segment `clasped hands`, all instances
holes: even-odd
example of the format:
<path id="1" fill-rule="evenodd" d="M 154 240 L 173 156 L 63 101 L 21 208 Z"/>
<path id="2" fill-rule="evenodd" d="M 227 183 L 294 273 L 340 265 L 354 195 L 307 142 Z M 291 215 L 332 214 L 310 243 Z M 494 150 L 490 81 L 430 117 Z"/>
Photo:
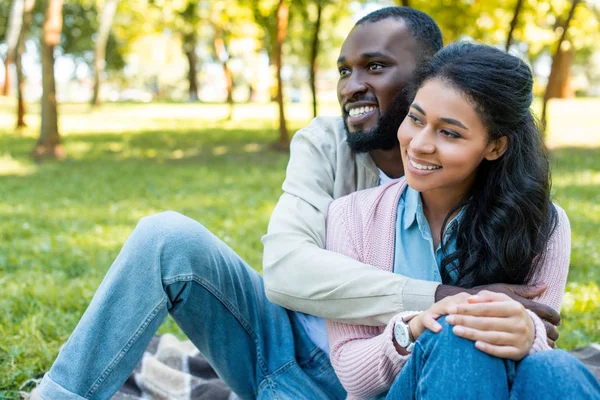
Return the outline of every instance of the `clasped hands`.
<path id="1" fill-rule="evenodd" d="M 427 310 L 417 315 L 409 321 L 412 334 L 415 340 L 427 329 L 438 333 L 443 327 L 436 321 L 440 316 L 447 315 L 446 320 L 452 326 L 453 331 L 457 336 L 474 341 L 477 349 L 496 357 L 518 361 L 525 357 L 529 352 L 535 338 L 535 328 L 530 316 L 522 304 L 503 293 L 499 293 L 483 290 L 473 295 L 465 292 L 446 297 L 435 303 Z"/>

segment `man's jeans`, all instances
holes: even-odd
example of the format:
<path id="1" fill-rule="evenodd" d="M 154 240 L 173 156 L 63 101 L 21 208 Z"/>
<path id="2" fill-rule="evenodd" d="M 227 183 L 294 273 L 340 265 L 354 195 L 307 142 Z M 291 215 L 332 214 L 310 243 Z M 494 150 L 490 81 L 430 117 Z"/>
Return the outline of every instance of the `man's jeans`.
<path id="1" fill-rule="evenodd" d="M 556 350 L 533 353 L 517 363 L 488 355 L 475 348 L 474 342 L 457 336 L 452 332 L 452 328 L 443 317 L 439 321 L 444 329 L 439 333 L 424 331 L 415 344 L 412 355 L 400 372 L 386 398 L 390 400 L 403 399 L 426 399 L 499 400 L 505 399 L 526 400 L 600 399 L 600 385 L 594 376 L 574 357 L 563 351 Z"/>
<path id="2" fill-rule="evenodd" d="M 262 278 L 226 245 L 197 222 L 174 212 L 167 212 L 142 219 L 126 243 L 98 289 L 89 307 L 38 389 L 39 395 L 46 400 L 107 399 L 117 391 L 131 373 L 160 324 L 169 313 L 215 369 L 220 377 L 241 399 L 343 399 L 345 393 L 325 354 L 313 344 L 299 324 L 294 313 L 271 303 L 265 297 Z"/>

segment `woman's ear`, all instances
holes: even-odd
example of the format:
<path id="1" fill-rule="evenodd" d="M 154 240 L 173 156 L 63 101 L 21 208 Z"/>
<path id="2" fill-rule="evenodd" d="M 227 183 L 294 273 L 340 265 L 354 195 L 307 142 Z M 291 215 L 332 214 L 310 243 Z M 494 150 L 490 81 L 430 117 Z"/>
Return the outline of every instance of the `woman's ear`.
<path id="1" fill-rule="evenodd" d="M 508 136 L 503 136 L 489 143 L 487 152 L 485 157 L 488 161 L 492 161 L 496 160 L 502 156 L 505 152 L 507 148 L 508 144 Z"/>

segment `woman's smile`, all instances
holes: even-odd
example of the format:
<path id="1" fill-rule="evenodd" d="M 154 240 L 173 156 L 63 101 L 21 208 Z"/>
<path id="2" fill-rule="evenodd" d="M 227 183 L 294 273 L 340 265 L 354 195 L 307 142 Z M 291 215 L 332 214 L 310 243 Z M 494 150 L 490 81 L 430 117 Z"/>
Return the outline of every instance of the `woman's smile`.
<path id="1" fill-rule="evenodd" d="M 442 166 L 429 162 L 414 158 L 407 153 L 406 156 L 408 167 L 411 173 L 419 175 L 428 175 L 436 172 L 442 168 Z"/>

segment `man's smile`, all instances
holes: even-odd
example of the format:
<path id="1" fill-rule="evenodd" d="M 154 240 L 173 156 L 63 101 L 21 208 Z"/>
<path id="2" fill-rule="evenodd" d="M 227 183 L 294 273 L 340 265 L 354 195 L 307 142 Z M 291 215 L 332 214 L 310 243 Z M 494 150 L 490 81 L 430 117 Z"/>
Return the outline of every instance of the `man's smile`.
<path id="1" fill-rule="evenodd" d="M 378 118 L 379 110 L 376 104 L 368 103 L 366 104 L 361 102 L 357 102 L 346 106 L 347 120 L 347 124 L 354 126 L 363 125 L 367 123 L 367 121 L 373 117 Z"/>

